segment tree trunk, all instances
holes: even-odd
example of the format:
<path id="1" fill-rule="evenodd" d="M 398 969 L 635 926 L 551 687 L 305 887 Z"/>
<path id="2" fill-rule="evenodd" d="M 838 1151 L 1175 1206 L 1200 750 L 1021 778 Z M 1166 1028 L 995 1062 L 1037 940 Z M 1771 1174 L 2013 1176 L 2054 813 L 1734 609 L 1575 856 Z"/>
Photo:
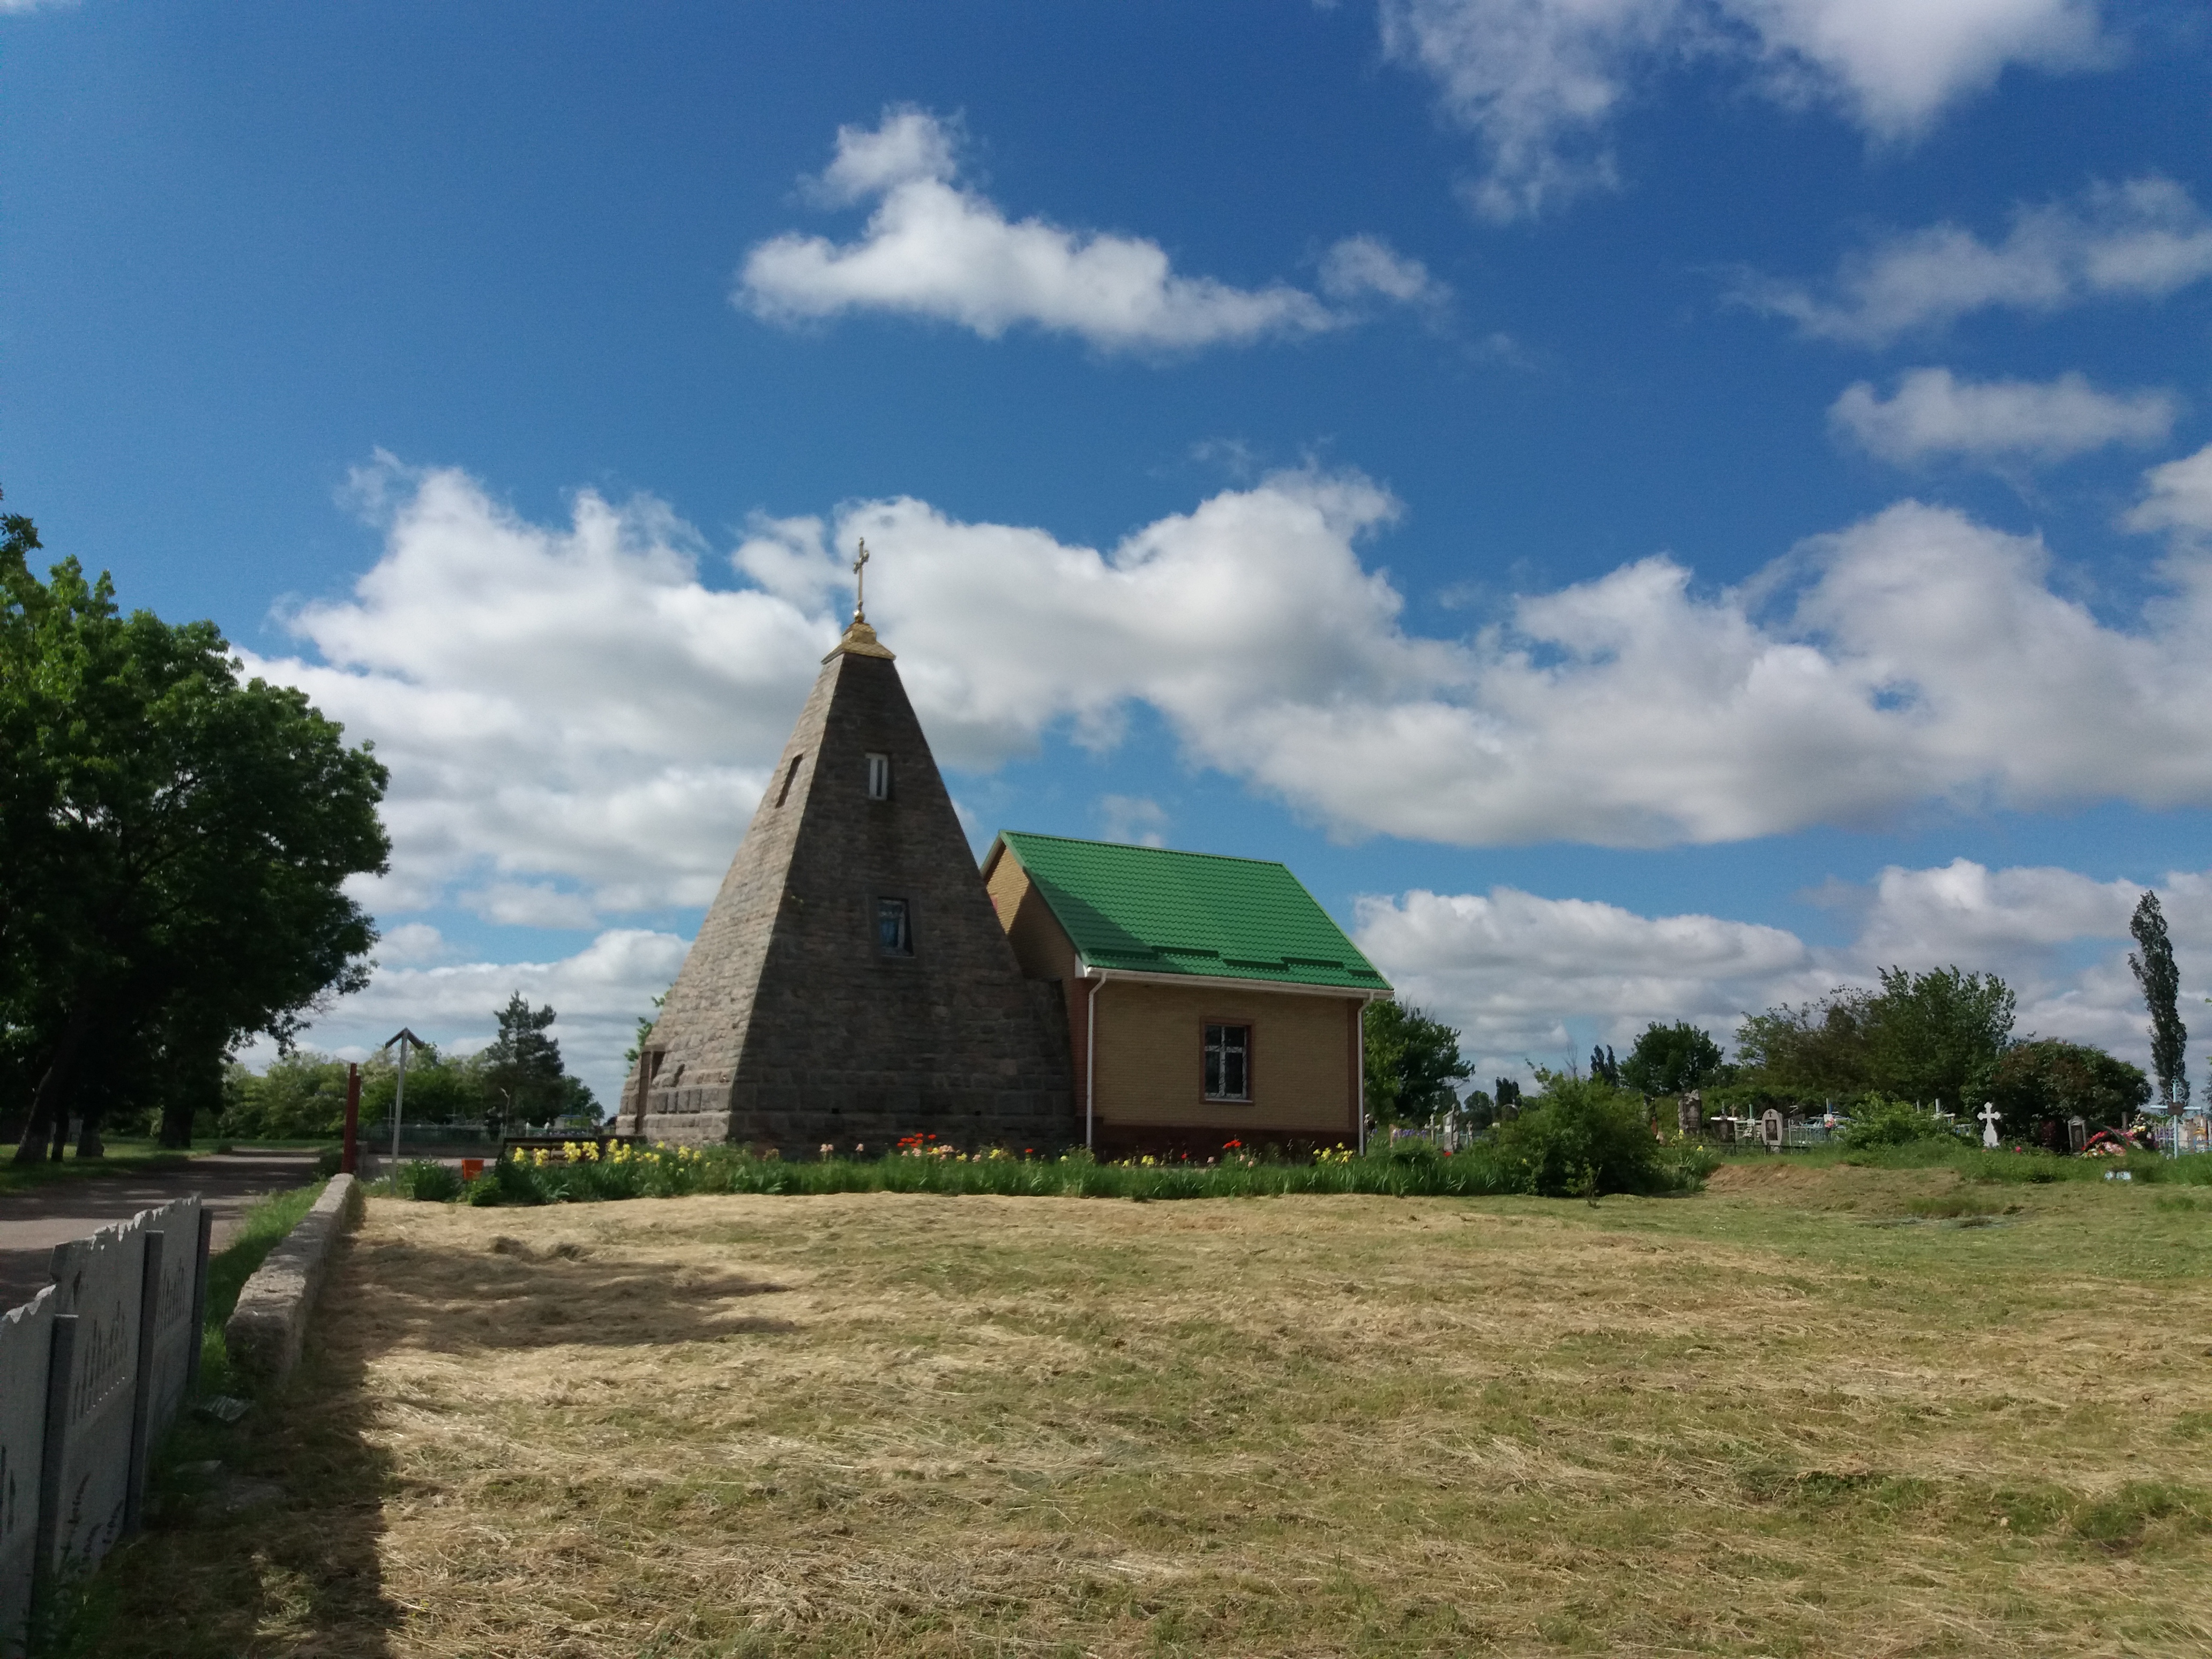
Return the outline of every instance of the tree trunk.
<path id="1" fill-rule="evenodd" d="M 188 1091 L 179 1091 L 170 1095 L 164 1103 L 157 1144 L 166 1149 L 189 1149 L 191 1145 L 191 1133 L 197 1095 Z"/>
<path id="2" fill-rule="evenodd" d="M 81 1002 L 71 1012 L 35 1091 L 31 1111 L 15 1154 L 15 1163 L 33 1164 L 60 1158 L 66 1134 L 67 1104 L 76 1061 L 93 1024 L 89 1003 Z"/>
<path id="3" fill-rule="evenodd" d="M 222 1052 L 219 1048 L 204 1060 L 195 1058 L 172 1060 L 173 1073 L 164 1101 L 158 1142 L 163 1148 L 188 1149 L 191 1144 L 193 1121 L 201 1105 L 209 1105 L 219 1116 L 222 1103 Z"/>

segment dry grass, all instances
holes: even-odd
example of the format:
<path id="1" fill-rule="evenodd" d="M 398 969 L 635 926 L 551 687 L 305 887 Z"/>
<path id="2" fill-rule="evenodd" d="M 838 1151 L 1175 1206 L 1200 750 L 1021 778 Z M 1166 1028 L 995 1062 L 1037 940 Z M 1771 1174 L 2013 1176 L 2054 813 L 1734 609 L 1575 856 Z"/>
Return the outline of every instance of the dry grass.
<path id="1" fill-rule="evenodd" d="M 285 1407 L 240 1432 L 228 1475 L 172 1499 L 172 1523 L 129 1552 L 96 1649 L 105 1655 L 599 1656 L 1249 1653 L 2198 1654 L 2212 1650 L 2212 1310 L 2206 1215 L 2143 1188 L 2069 1184 L 1956 1206 L 1950 1174 L 1776 1166 L 1725 1170 L 1702 1199 L 1563 1202 L 1337 1198 L 1158 1204 L 931 1197 L 702 1198 L 516 1212 L 379 1201 L 331 1291 L 319 1354 Z"/>

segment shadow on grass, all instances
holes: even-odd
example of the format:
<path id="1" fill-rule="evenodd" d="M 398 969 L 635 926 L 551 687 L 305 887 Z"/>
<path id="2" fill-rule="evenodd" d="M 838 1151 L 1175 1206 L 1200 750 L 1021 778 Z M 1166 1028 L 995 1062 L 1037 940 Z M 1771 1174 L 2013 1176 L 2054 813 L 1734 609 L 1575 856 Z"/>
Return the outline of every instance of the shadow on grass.
<path id="1" fill-rule="evenodd" d="M 449 1353 L 487 1350 L 526 1350 L 567 1345 L 638 1346 L 717 1341 L 740 1335 L 788 1334 L 799 1328 L 793 1322 L 755 1310 L 755 1299 L 787 1294 L 787 1286 L 732 1273 L 687 1268 L 672 1275 L 666 1269 L 599 1255 L 573 1243 L 538 1248 L 501 1236 L 480 1252 L 438 1249 L 388 1238 L 360 1247 L 360 1267 L 374 1285 L 375 1328 L 382 1348 L 410 1347 Z"/>

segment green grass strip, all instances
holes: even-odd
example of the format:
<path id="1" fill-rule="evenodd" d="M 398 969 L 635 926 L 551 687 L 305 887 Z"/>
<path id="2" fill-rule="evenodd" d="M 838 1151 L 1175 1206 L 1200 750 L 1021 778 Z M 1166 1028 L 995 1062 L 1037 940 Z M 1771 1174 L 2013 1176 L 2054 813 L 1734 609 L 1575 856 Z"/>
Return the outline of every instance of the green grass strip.
<path id="1" fill-rule="evenodd" d="M 27 1164 L 15 1161 L 11 1152 L 0 1160 L 0 1196 L 58 1182 L 132 1176 L 154 1171 L 182 1169 L 195 1152 L 159 1147 L 150 1141 L 110 1141 L 105 1157 L 88 1159 L 79 1158 L 71 1146 L 63 1159 Z"/>
<path id="2" fill-rule="evenodd" d="M 247 1393 L 249 1386 L 231 1365 L 223 1330 L 246 1281 L 275 1247 L 307 1212 L 327 1183 L 319 1182 L 273 1194 L 258 1201 L 243 1216 L 239 1231 L 224 1249 L 212 1255 L 209 1263 L 207 1298 L 202 1334 L 200 1389 L 202 1395 Z"/>

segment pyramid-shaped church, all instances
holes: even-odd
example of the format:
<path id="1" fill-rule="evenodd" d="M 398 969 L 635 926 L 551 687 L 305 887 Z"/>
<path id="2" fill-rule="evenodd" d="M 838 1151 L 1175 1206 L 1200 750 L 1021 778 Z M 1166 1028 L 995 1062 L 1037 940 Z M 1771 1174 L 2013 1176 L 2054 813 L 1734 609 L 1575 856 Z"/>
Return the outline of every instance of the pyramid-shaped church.
<path id="1" fill-rule="evenodd" d="M 854 621 L 825 661 L 750 824 L 623 1091 L 622 1129 L 679 1144 L 724 1141 L 810 1153 L 823 1143 L 884 1149 L 897 1136 L 927 1132 L 956 1144 L 1054 1150 L 1074 1136 L 1073 1081 L 1065 1012 L 1054 988 L 1024 979 L 888 650 L 856 607 Z"/>

